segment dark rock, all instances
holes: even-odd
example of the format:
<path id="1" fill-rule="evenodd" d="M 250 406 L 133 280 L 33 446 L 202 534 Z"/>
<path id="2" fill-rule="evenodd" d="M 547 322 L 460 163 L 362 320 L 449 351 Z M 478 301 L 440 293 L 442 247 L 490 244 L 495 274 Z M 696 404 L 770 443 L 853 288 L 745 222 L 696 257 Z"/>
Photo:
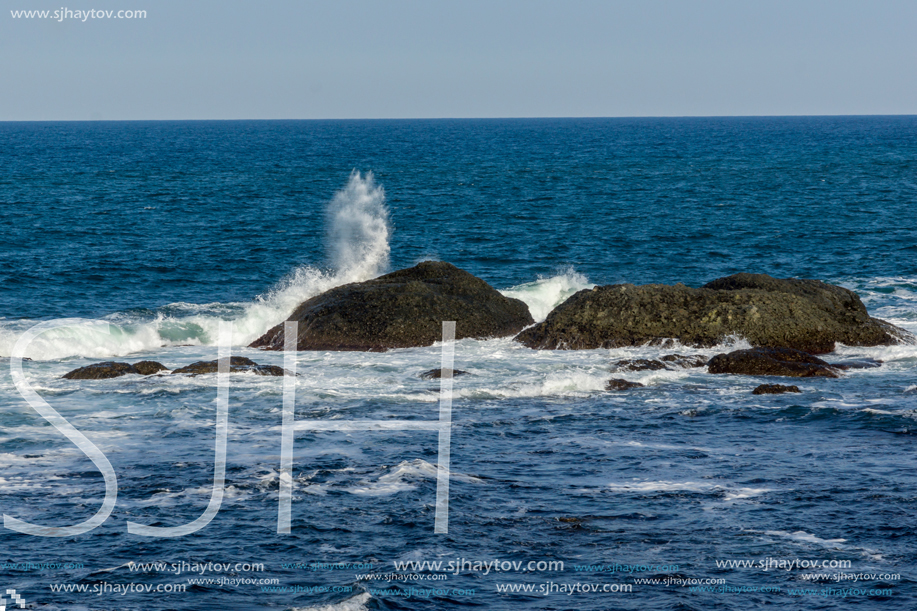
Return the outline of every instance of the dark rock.
<path id="1" fill-rule="evenodd" d="M 837 378 L 840 374 L 825 361 L 801 351 L 784 348 L 754 348 L 714 356 L 708 363 L 708 372 L 714 374 L 766 375 L 794 377 L 824 377 Z"/>
<path id="2" fill-rule="evenodd" d="M 623 379 L 613 378 L 606 383 L 606 390 L 613 391 L 621 391 L 645 386 L 643 384 L 635 382 L 631 382 Z"/>
<path id="3" fill-rule="evenodd" d="M 436 368 L 419 374 L 419 378 L 426 380 L 434 379 L 438 379 L 442 377 L 442 369 Z M 452 376 L 454 377 L 462 375 L 468 375 L 469 373 L 462 370 L 452 369 Z"/>
<path id="4" fill-rule="evenodd" d="M 762 384 L 755 388 L 751 393 L 755 395 L 770 394 L 795 393 L 800 393 L 798 386 L 792 385 L 768 384 Z"/>
<path id="5" fill-rule="evenodd" d="M 534 349 L 594 349 L 665 343 L 675 338 L 684 345 L 707 347 L 715 345 L 732 335 L 742 336 L 754 346 L 792 348 L 816 354 L 831 352 L 837 342 L 857 346 L 889 345 L 914 339 L 911 334 L 888 323 L 870 317 L 858 296 L 851 291 L 815 280 L 777 279 L 762 274 L 739 274 L 716 280 L 698 289 L 677 285 L 608 285 L 578 292 L 554 309 L 544 321 L 521 332 L 515 339 Z"/>
<path id="6" fill-rule="evenodd" d="M 127 363 L 109 361 L 91 364 L 69 372 L 62 377 L 66 379 L 106 379 L 118 377 L 128 374 L 138 374 L 139 372 L 131 365 Z"/>
<path id="7" fill-rule="evenodd" d="M 240 373 L 251 372 L 257 375 L 272 376 L 283 376 L 287 372 L 281 367 L 273 365 L 260 365 L 250 359 L 243 357 L 235 356 L 230 358 L 230 373 Z M 171 374 L 189 374 L 193 376 L 205 374 L 218 373 L 218 360 L 211 361 L 199 361 L 182 368 L 174 370 Z"/>
<path id="8" fill-rule="evenodd" d="M 615 362 L 613 365 L 613 370 L 618 371 L 637 371 L 660 370 L 667 369 L 666 364 L 659 360 L 641 359 L 628 359 Z"/>
<path id="9" fill-rule="evenodd" d="M 876 368 L 881 367 L 884 361 L 868 358 L 858 360 L 846 361 L 838 363 L 832 363 L 831 366 L 837 369 L 843 370 Z"/>
<path id="10" fill-rule="evenodd" d="M 456 321 L 456 338 L 486 338 L 512 336 L 534 322 L 524 302 L 504 296 L 484 281 L 448 263 L 442 262 L 424 262 L 414 267 L 394 272 L 369 281 L 344 285 L 312 298 L 300 304 L 288 320 L 299 320 L 297 350 L 345 350 L 384 351 L 388 349 L 431 345 L 442 338 L 442 321 Z M 273 350 L 284 350 L 284 327 L 282 322 L 253 343 L 251 347 Z"/>
<path id="11" fill-rule="evenodd" d="M 677 354 L 672 354 L 661 357 L 660 361 L 673 364 L 683 368 L 691 368 L 702 367 L 706 365 L 709 359 L 703 355 L 693 355 L 685 356 Z"/>
<path id="12" fill-rule="evenodd" d="M 162 364 L 154 361 L 141 361 L 133 364 L 134 369 L 141 375 L 151 375 L 159 372 L 168 370 L 168 368 Z"/>

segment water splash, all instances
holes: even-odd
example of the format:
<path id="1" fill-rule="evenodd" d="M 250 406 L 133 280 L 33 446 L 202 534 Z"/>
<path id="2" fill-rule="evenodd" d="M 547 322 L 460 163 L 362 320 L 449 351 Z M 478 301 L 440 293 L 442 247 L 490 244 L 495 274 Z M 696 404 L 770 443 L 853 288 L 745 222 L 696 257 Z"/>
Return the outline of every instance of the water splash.
<path id="1" fill-rule="evenodd" d="M 385 272 L 389 263 L 391 232 L 383 188 L 375 183 L 372 173 L 361 174 L 354 171 L 343 189 L 335 194 L 326 211 L 328 246 L 334 266 L 330 271 L 307 265 L 294 269 L 265 294 L 244 303 L 172 304 L 156 309 L 152 317 L 138 318 L 130 314 L 116 313 L 104 318 L 112 324 L 112 334 L 103 334 L 96 325 L 59 329 L 38 338 L 28 349 L 26 356 L 36 360 L 55 360 L 73 356 L 96 358 L 120 356 L 177 345 L 215 345 L 220 320 L 231 320 L 234 345 L 247 345 L 275 325 L 286 319 L 301 302 L 337 286 L 371 279 Z M 9 356 L 18 336 L 36 322 L 28 320 L 0 322 L 0 356 Z"/>
<path id="2" fill-rule="evenodd" d="M 590 289 L 595 285 L 589 282 L 586 276 L 570 268 L 562 273 L 551 277 L 540 277 L 536 281 L 523 284 L 500 291 L 505 296 L 522 300 L 528 305 L 531 315 L 536 322 L 544 321 L 551 310 L 577 292 L 584 289 Z"/>

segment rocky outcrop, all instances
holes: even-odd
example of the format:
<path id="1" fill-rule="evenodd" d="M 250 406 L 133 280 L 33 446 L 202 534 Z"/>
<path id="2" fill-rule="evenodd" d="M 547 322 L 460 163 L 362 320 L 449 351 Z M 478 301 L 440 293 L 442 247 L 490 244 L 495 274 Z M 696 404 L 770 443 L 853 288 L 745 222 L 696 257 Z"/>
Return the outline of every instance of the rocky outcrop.
<path id="1" fill-rule="evenodd" d="M 825 361 L 802 351 L 784 348 L 754 348 L 714 356 L 708 363 L 708 372 L 712 374 L 731 374 L 800 377 L 824 377 L 835 378 L 840 377 L 838 371 Z"/>
<path id="2" fill-rule="evenodd" d="M 801 392 L 798 386 L 792 385 L 768 384 L 762 384 L 755 388 L 752 392 L 753 395 L 773 394 L 794 393 L 799 393 Z"/>
<path id="3" fill-rule="evenodd" d="M 285 375 L 285 370 L 281 367 L 273 365 L 260 365 L 250 359 L 243 357 L 235 356 L 230 358 L 230 373 L 245 373 L 249 372 L 257 375 L 270 376 L 281 376 Z M 206 374 L 218 373 L 218 360 L 211 361 L 199 361 L 173 371 L 172 374 L 189 374 L 192 376 Z"/>
<path id="4" fill-rule="evenodd" d="M 534 322 L 524 302 L 504 296 L 484 281 L 448 263 L 440 262 L 424 262 L 414 267 L 394 272 L 369 281 L 340 286 L 303 302 L 288 319 L 298 321 L 297 350 L 337 350 L 382 351 L 392 348 L 428 346 L 442 339 L 442 321 L 456 321 L 456 338 L 489 338 L 511 336 Z M 284 326 L 281 322 L 253 343 L 251 347 L 275 350 L 284 349 Z"/>
<path id="5" fill-rule="evenodd" d="M 133 365 L 128 363 L 107 361 L 88 365 L 69 372 L 62 377 L 66 379 L 82 379 L 89 380 L 114 378 L 129 374 L 140 375 L 150 375 L 159 371 L 168 369 L 158 362 L 152 361 L 142 361 Z"/>
<path id="6" fill-rule="evenodd" d="M 637 382 L 633 382 L 618 378 L 611 378 L 606 384 L 605 389 L 609 391 L 622 391 L 642 387 L 645 385 Z"/>
<path id="7" fill-rule="evenodd" d="M 909 333 L 890 324 L 870 317 L 858 296 L 851 291 L 815 280 L 777 279 L 761 274 L 738 274 L 716 280 L 699 289 L 680 285 L 611 285 L 580 291 L 555 308 L 544 321 L 520 333 L 515 339 L 533 349 L 583 349 L 608 348 L 663 343 L 674 338 L 685 345 L 710 347 L 733 335 L 742 336 L 754 346 L 792 348 L 814 354 L 832 352 L 836 342 L 854 346 L 888 345 L 914 339 Z"/>
<path id="8" fill-rule="evenodd" d="M 436 379 L 440 379 L 442 376 L 442 368 L 436 368 L 419 374 L 420 378 L 425 380 Z M 452 377 L 455 377 L 463 375 L 471 375 L 467 372 L 462 370 L 452 369 Z"/>

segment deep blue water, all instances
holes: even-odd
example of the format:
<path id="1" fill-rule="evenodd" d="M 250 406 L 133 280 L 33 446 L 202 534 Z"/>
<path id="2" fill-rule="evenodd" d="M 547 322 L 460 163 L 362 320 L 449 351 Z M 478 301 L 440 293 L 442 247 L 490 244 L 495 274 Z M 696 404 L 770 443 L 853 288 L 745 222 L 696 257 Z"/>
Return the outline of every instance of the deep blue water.
<path id="1" fill-rule="evenodd" d="M 0 563 L 78 562 L 84 568 L 36 570 L 0 565 L 0 587 L 14 588 L 39 609 L 380 609 L 763 609 L 912 609 L 917 606 L 916 431 L 917 347 L 845 348 L 831 358 L 876 357 L 885 364 L 834 380 L 802 380 L 800 395 L 752 396 L 749 391 L 765 379 L 709 375 L 703 370 L 634 373 L 647 387 L 626 395 L 603 391 L 612 360 L 665 353 L 659 348 L 536 353 L 506 340 L 458 342 L 455 365 L 474 374 L 455 380 L 450 531 L 433 534 L 437 435 L 424 432 L 298 433 L 292 534 L 276 534 L 282 381 L 238 375 L 231 389 L 227 493 L 216 519 L 200 532 L 179 539 L 148 539 L 126 534 L 127 520 L 166 526 L 193 521 L 207 504 L 212 476 L 216 378 L 136 378 L 75 383 L 58 376 L 89 361 L 154 359 L 173 366 L 216 357 L 217 321 L 233 321 L 236 354 L 279 365 L 283 356 L 242 347 L 318 290 L 431 258 L 450 261 L 543 310 L 586 285 L 624 282 L 700 284 L 738 271 L 820 279 L 856 290 L 874 315 L 917 332 L 917 117 L 56 123 L 0 123 L 0 357 L 8 357 L 18 336 L 36 322 L 68 317 L 101 318 L 118 325 L 112 337 L 86 329 L 55 335 L 27 352 L 26 377 L 40 395 L 105 451 L 119 477 L 119 502 L 106 524 L 83 536 L 61 539 L 30 537 L 0 528 Z M 5 365 L 0 374 L 0 490 L 4 514 L 53 526 L 81 522 L 99 507 L 105 486 L 93 465 L 22 400 Z M 377 353 L 300 353 L 297 419 L 436 419 L 436 386 L 416 375 L 439 364 L 439 347 Z M 52 584 L 185 584 L 187 575 L 131 572 L 128 562 L 197 562 L 264 563 L 264 572 L 240 572 L 235 578 L 277 578 L 279 586 L 341 586 L 350 592 L 267 592 L 259 585 L 193 585 L 183 594 L 54 593 Z M 388 263 L 339 265 L 328 204 L 355 171 L 371 172 L 384 193 L 357 179 L 372 197 L 369 211 L 388 215 Z M 393 561 L 455 560 L 564 561 L 564 571 L 450 575 L 446 581 L 359 581 L 355 573 L 394 573 Z M 720 568 L 716 561 L 766 558 L 850 561 L 850 567 L 816 572 L 886 575 L 864 581 L 808 582 L 809 571 Z M 631 593 L 508 594 L 498 586 L 551 583 L 631 584 Z M 685 586 L 633 582 L 664 577 L 725 580 L 731 588 L 776 588 L 775 592 L 696 592 Z M 377 592 L 378 588 L 474 588 L 475 593 L 407 597 Z M 295 562 L 367 562 L 375 568 L 310 571 L 283 566 Z M 575 570 L 574 565 L 679 565 L 630 574 Z M 891 590 L 881 595 L 821 593 L 826 587 Z"/>

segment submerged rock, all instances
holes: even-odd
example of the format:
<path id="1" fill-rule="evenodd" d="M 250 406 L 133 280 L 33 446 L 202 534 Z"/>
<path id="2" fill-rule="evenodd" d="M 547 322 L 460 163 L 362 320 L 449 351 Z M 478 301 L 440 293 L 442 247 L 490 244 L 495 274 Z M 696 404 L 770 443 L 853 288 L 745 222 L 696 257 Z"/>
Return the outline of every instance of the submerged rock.
<path id="1" fill-rule="evenodd" d="M 755 395 L 770 394 L 795 393 L 799 393 L 801 392 L 798 386 L 792 385 L 768 384 L 762 384 L 755 388 L 751 393 Z"/>
<path id="2" fill-rule="evenodd" d="M 661 356 L 658 360 L 654 359 L 626 359 L 615 362 L 612 366 L 612 371 L 645 371 L 668 370 L 679 368 L 690 368 L 701 367 L 707 364 L 708 358 L 702 355 L 683 356 L 676 354 Z"/>
<path id="3" fill-rule="evenodd" d="M 142 361 L 132 365 L 128 363 L 108 361 L 88 365 L 69 372 L 62 377 L 66 379 L 108 379 L 118 377 L 129 374 L 142 375 L 150 375 L 159 371 L 168 369 L 160 363 L 153 361 Z"/>
<path id="4" fill-rule="evenodd" d="M 911 334 L 886 322 L 870 317 L 858 296 L 852 291 L 815 280 L 777 279 L 761 274 L 738 274 L 712 281 L 700 289 L 680 285 L 610 285 L 579 291 L 553 310 L 544 321 L 522 332 L 514 339 L 534 349 L 594 349 L 665 343 L 674 339 L 685 345 L 707 347 L 715 345 L 733 334 L 743 337 L 754 346 L 792 348 L 815 354 L 832 352 L 836 342 L 854 346 L 888 345 L 914 339 Z"/>
<path id="5" fill-rule="evenodd" d="M 683 368 L 693 368 L 702 367 L 706 365 L 709 359 L 703 355 L 691 355 L 687 356 L 676 354 L 672 354 L 661 357 L 660 361 L 673 364 Z"/>
<path id="6" fill-rule="evenodd" d="M 289 318 L 299 322 L 297 344 L 297 350 L 333 350 L 384 351 L 391 348 L 428 346 L 442 339 L 442 321 L 456 321 L 456 338 L 489 338 L 511 336 L 534 322 L 525 303 L 519 300 L 505 297 L 484 281 L 448 263 L 442 262 L 423 262 L 412 268 L 397 271 L 372 280 L 337 287 L 301 303 Z M 281 322 L 253 343 L 251 347 L 273 350 L 284 350 L 284 326 Z"/>
<path id="7" fill-rule="evenodd" d="M 826 377 L 835 378 L 840 377 L 836 369 L 832 368 L 827 362 L 802 351 L 784 348 L 754 348 L 714 356 L 708 363 L 708 372 L 714 374 L 731 374 L 797 377 Z"/>
<path id="8" fill-rule="evenodd" d="M 847 361 L 836 363 L 832 363 L 831 366 L 837 369 L 843 370 L 858 369 L 863 369 L 878 368 L 882 366 L 883 361 L 869 358 Z"/>
<path id="9" fill-rule="evenodd" d="M 618 371 L 637 371 L 660 370 L 667 369 L 666 364 L 660 360 L 646 359 L 628 359 L 615 362 L 613 365 L 613 370 Z"/>
<path id="10" fill-rule="evenodd" d="M 419 374 L 420 378 L 425 380 L 436 379 L 440 379 L 442 376 L 442 368 L 436 368 Z M 467 372 L 462 370 L 452 369 L 452 376 L 455 377 L 462 375 L 471 375 Z"/>
<path id="11" fill-rule="evenodd" d="M 621 391 L 645 386 L 642 384 L 637 382 L 633 382 L 618 378 L 614 378 L 608 381 L 605 388 L 609 391 Z"/>
<path id="12" fill-rule="evenodd" d="M 287 372 L 281 367 L 273 365 L 260 365 L 250 359 L 243 357 L 235 356 L 230 358 L 230 373 L 241 373 L 250 372 L 257 375 L 270 376 L 283 376 Z M 193 376 L 197 375 L 218 373 L 218 360 L 211 361 L 199 361 L 173 371 L 172 374 L 189 374 Z"/>

